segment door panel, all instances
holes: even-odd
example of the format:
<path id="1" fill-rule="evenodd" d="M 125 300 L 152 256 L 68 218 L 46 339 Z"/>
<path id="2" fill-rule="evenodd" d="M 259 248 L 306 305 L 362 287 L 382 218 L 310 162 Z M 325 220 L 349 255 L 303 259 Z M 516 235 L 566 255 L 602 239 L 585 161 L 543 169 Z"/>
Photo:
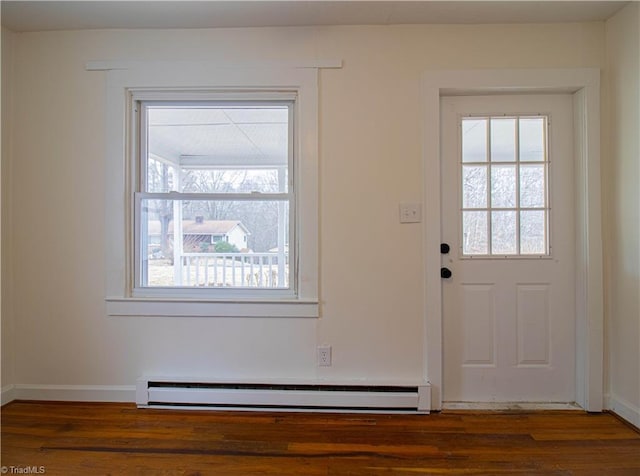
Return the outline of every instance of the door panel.
<path id="1" fill-rule="evenodd" d="M 462 299 L 459 313 L 460 319 L 458 323 L 459 331 L 463 337 L 463 345 L 462 352 L 463 360 L 462 365 L 482 365 L 494 367 L 496 353 L 494 295 L 494 286 L 481 284 L 461 284 Z"/>
<path id="2" fill-rule="evenodd" d="M 548 366 L 550 361 L 549 356 L 549 311 L 548 307 L 549 285 L 522 284 L 517 286 L 517 334 L 518 366 L 529 366 L 533 365 Z"/>
<path id="3" fill-rule="evenodd" d="M 443 279 L 444 400 L 468 402 L 573 402 L 575 398 L 575 250 L 573 204 L 572 99 L 567 95 L 507 96 L 442 98 L 442 240 L 451 246 L 451 252 L 443 257 L 442 265 L 452 270 L 452 278 Z"/>

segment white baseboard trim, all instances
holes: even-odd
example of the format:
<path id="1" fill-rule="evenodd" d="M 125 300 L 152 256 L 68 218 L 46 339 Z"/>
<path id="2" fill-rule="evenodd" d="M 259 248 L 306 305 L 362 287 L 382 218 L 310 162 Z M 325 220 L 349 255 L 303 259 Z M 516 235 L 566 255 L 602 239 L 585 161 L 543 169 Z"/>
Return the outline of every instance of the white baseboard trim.
<path id="1" fill-rule="evenodd" d="M 85 385 L 44 385 L 14 384 L 7 392 L 7 403 L 13 400 L 32 400 L 55 401 L 96 402 L 135 402 L 135 386 Z M 5 404 L 5 392 L 3 388 L 2 395 L 2 404 Z"/>
<path id="2" fill-rule="evenodd" d="M 15 400 L 15 386 L 12 384 L 1 388 L 0 395 L 0 405 L 4 405 L 11 402 L 11 401 Z"/>
<path id="3" fill-rule="evenodd" d="M 605 400 L 607 409 L 612 411 L 632 424 L 640 429 L 640 407 L 634 405 L 629 402 L 614 395 L 608 394 Z"/>
<path id="4" fill-rule="evenodd" d="M 583 410 L 580 406 L 574 403 L 518 402 L 505 402 L 501 403 L 495 402 L 443 402 L 442 406 L 443 410 L 496 411 L 528 411 L 551 410 Z"/>

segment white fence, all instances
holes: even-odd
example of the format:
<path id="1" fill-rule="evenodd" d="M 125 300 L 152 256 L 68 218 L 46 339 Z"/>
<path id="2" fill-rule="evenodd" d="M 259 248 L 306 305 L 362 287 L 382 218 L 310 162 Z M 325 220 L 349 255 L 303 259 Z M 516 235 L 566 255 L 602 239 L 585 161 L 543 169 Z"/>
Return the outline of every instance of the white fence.
<path id="1" fill-rule="evenodd" d="M 181 278 L 181 282 L 174 284 L 182 286 L 212 286 L 269 288 L 276 287 L 287 287 L 289 281 L 287 261 L 288 255 L 275 252 L 270 253 L 183 253 L 181 260 L 182 271 L 176 270 L 176 281 Z"/>

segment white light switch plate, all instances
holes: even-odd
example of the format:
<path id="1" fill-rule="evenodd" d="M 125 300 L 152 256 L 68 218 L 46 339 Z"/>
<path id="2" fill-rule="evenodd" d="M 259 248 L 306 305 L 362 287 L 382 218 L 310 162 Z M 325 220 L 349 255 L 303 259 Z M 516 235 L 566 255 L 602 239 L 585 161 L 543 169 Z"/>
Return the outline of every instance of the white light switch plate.
<path id="1" fill-rule="evenodd" d="M 422 211 L 421 204 L 417 203 L 401 203 L 400 206 L 400 223 L 420 223 L 422 220 Z"/>

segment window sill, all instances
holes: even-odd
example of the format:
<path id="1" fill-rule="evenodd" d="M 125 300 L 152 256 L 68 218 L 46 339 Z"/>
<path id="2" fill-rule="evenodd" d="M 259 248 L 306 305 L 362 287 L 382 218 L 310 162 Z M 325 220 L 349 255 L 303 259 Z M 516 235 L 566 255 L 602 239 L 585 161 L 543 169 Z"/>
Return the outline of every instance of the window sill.
<path id="1" fill-rule="evenodd" d="M 112 316 L 179 317 L 280 317 L 315 318 L 319 317 L 319 304 L 317 300 L 303 300 L 299 299 L 283 300 L 245 300 L 239 301 L 223 300 L 171 299 L 123 297 L 109 297 L 105 299 L 107 315 Z"/>

